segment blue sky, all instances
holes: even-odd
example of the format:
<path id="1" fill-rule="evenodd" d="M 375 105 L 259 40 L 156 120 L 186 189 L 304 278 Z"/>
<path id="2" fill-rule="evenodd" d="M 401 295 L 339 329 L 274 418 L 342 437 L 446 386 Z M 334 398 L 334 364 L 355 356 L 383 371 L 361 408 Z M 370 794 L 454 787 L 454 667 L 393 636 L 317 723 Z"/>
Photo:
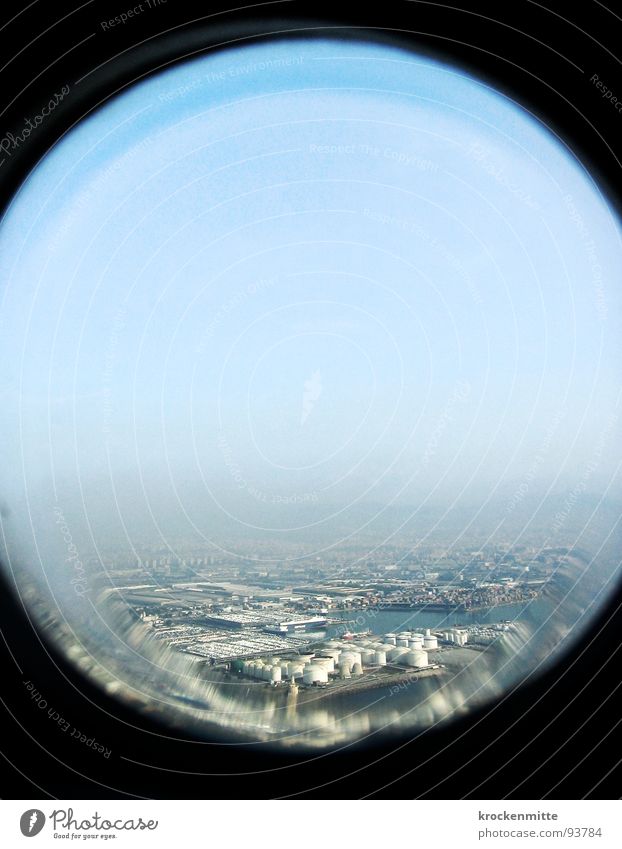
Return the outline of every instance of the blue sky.
<path id="1" fill-rule="evenodd" d="M 618 221 L 590 178 L 551 132 L 513 102 L 458 70 L 384 46 L 323 41 L 268 43 L 205 56 L 142 82 L 81 123 L 46 156 L 14 200 L 1 227 L 2 280 L 0 313 L 5 500 L 22 491 L 53 494 L 53 481 L 133 493 L 137 499 L 171 499 L 186 509 L 182 488 L 192 480 L 213 507 L 244 525 L 289 528 L 288 499 L 307 497 L 318 523 L 360 501 L 408 503 L 434 492 L 448 499 L 469 489 L 478 494 L 520 482 L 531 468 L 539 485 L 573 486 L 604 442 L 590 485 L 603 486 L 617 461 L 620 366 L 620 235 Z"/>

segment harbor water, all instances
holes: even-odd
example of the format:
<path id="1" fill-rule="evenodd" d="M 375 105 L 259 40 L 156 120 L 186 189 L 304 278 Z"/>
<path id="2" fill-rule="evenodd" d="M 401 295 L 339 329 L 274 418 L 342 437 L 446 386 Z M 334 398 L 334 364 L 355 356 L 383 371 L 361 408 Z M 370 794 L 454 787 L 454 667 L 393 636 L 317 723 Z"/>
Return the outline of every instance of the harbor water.
<path id="1" fill-rule="evenodd" d="M 331 619 L 340 621 L 332 621 L 326 631 L 328 637 L 339 636 L 347 630 L 358 632 L 370 630 L 375 634 L 396 633 L 400 631 L 434 629 L 440 629 L 456 626 L 463 626 L 480 623 L 487 624 L 504 621 L 544 621 L 551 613 L 551 603 L 540 598 L 521 603 L 509 604 L 467 612 L 463 611 L 430 611 L 424 610 L 404 611 L 392 611 L 379 608 L 360 611 L 331 611 Z"/>

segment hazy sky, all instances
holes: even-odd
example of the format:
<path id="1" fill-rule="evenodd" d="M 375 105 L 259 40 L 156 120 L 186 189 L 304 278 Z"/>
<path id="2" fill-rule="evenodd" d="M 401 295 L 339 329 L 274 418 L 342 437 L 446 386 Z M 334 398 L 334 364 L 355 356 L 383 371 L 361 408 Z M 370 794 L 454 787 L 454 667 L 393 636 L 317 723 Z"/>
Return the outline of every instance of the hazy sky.
<path id="1" fill-rule="evenodd" d="M 44 159 L 15 199 L 1 227 L 2 496 L 9 503 L 21 493 L 52 499 L 52 480 L 79 497 L 125 498 L 165 514 L 173 504 L 190 516 L 226 514 L 245 525 L 294 527 L 289 501 L 303 502 L 313 523 L 366 503 L 411 504 L 431 494 L 448 499 L 463 491 L 490 494 L 498 483 L 507 486 L 572 486 L 587 475 L 590 488 L 601 486 L 618 461 L 621 312 L 620 289 L 621 251 L 617 220 L 589 176 L 547 129 L 511 101 L 457 70 L 382 45 L 311 41 L 274 43 L 223 52 L 183 64 L 137 85 L 79 125 Z"/>

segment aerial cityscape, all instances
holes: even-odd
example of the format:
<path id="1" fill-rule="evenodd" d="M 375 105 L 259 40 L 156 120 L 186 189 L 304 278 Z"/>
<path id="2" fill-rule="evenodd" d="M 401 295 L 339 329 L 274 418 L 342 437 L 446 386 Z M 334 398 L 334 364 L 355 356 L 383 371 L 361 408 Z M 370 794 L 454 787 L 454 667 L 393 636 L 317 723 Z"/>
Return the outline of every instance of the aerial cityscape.
<path id="1" fill-rule="evenodd" d="M 148 636 L 195 661 L 193 675 L 220 685 L 247 683 L 255 696 L 268 692 L 301 702 L 310 693 L 317 708 L 318 700 L 382 689 L 384 698 L 406 683 L 432 678 L 441 683 L 463 672 L 477 676 L 479 655 L 501 664 L 500 646 L 521 640 L 519 624 L 534 604 L 549 605 L 557 575 L 580 566 L 580 559 L 567 549 L 495 544 L 479 549 L 388 545 L 377 547 L 372 555 L 352 543 L 308 563 L 298 545 L 295 558 L 260 562 L 241 555 L 190 552 L 183 558 L 152 546 L 144 546 L 139 561 L 128 565 L 119 555 L 110 558 L 104 573 L 88 575 L 90 586 L 99 587 L 100 604 L 116 608 Z"/>
<path id="2" fill-rule="evenodd" d="M 496 545 L 484 551 L 456 551 L 448 558 L 440 548 L 411 552 L 392 545 L 374 552 L 373 560 L 361 558 L 353 545 L 339 557 L 315 559 L 313 566 L 295 561 L 259 565 L 252 561 L 233 563 L 227 555 L 178 559 L 165 553 L 147 558 L 133 568 L 115 568 L 108 571 L 110 581 L 135 615 L 156 630 L 158 637 L 179 650 L 207 659 L 211 663 L 250 658 L 265 653 L 292 654 L 309 645 L 314 633 L 369 629 L 381 614 L 401 613 L 404 619 L 416 612 L 435 614 L 441 629 L 443 621 L 456 615 L 486 612 L 500 605 L 527 605 L 542 594 L 568 554 L 564 549 L 537 550 L 522 546 L 512 551 Z"/>

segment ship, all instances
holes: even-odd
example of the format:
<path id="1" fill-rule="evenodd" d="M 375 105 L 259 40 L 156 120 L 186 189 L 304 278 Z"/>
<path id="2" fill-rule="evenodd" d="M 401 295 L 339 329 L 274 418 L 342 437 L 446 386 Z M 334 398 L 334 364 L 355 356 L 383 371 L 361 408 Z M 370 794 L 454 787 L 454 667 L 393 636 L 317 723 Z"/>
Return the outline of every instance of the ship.
<path id="1" fill-rule="evenodd" d="M 342 638 L 345 640 L 352 640 L 356 638 L 368 636 L 372 633 L 371 628 L 366 631 L 360 632 L 354 632 L 348 631 L 344 633 Z"/>
<path id="2" fill-rule="evenodd" d="M 268 633 L 285 635 L 293 633 L 320 630 L 326 627 L 328 619 L 324 616 L 314 616 L 312 617 L 285 621 L 273 624 L 266 625 L 263 630 Z"/>

